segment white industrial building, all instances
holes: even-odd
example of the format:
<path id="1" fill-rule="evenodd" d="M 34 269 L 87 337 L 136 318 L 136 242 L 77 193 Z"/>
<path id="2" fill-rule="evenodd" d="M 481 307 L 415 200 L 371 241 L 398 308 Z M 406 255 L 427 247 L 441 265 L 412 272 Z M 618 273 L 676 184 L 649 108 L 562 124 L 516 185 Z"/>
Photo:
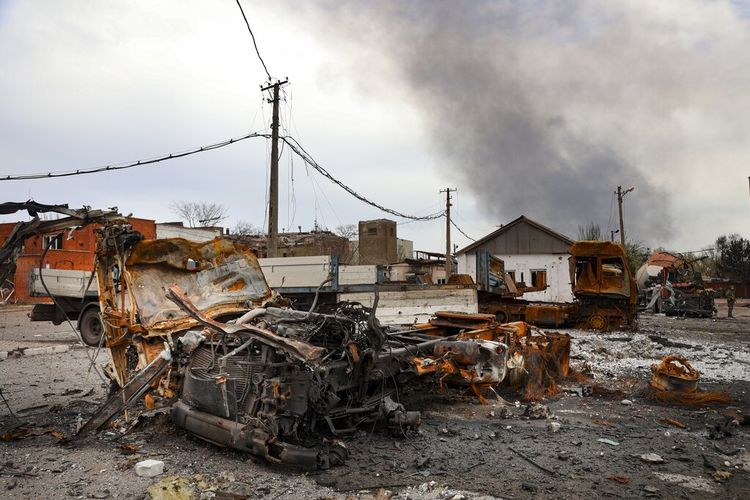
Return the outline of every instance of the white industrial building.
<path id="1" fill-rule="evenodd" d="M 456 252 L 458 274 L 468 274 L 477 282 L 477 254 L 486 251 L 495 257 L 504 261 L 505 270 L 516 283 L 521 283 L 529 287 L 536 286 L 540 288 L 546 284 L 544 291 L 530 292 L 523 295 L 525 300 L 552 302 L 573 302 L 573 297 L 570 284 L 569 250 L 574 241 L 524 216 L 523 215 L 470 245 Z"/>

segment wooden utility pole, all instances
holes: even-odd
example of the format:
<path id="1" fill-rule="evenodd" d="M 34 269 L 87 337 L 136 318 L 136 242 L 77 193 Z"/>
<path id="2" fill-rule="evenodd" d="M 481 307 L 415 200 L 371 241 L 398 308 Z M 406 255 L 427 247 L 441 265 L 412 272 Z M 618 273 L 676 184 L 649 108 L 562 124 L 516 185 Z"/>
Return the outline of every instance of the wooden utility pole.
<path id="1" fill-rule="evenodd" d="M 617 196 L 619 212 L 620 231 L 620 238 L 622 246 L 625 247 L 625 235 L 623 218 L 622 201 L 624 196 L 628 193 L 634 190 L 634 187 L 631 187 L 624 191 L 623 191 L 621 186 L 617 186 Z"/>
<path id="2" fill-rule="evenodd" d="M 445 190 L 441 190 L 440 193 L 446 193 L 446 236 L 445 267 L 446 283 L 452 274 L 452 263 L 451 240 L 450 234 L 451 226 L 451 218 L 450 214 L 451 202 L 451 192 L 455 192 L 457 189 L 446 188 Z"/>
<path id="3" fill-rule="evenodd" d="M 261 88 L 261 91 L 272 90 L 272 97 L 267 101 L 273 105 L 272 122 L 271 126 L 272 130 L 271 164 L 269 184 L 270 184 L 268 215 L 268 230 L 267 257 L 276 257 L 278 252 L 278 159 L 279 119 L 279 91 L 280 87 L 288 83 L 288 78 L 283 81 L 278 81 Z"/>

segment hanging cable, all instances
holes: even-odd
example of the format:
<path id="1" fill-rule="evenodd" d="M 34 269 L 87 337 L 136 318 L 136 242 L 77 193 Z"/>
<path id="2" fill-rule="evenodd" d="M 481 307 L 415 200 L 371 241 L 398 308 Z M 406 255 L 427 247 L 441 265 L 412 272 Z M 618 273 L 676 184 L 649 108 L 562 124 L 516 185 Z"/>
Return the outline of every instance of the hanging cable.
<path id="1" fill-rule="evenodd" d="M 472 241 L 477 241 L 477 240 L 467 235 L 451 218 L 451 225 L 456 229 L 465 237 Z"/>
<path id="2" fill-rule="evenodd" d="M 246 24 L 248 30 L 252 39 L 253 45 L 258 58 L 260 61 L 269 80 L 269 82 L 272 78 L 262 57 L 259 51 L 256 41 L 255 37 L 250 26 L 247 18 L 241 5 L 239 0 L 235 0 L 241 12 L 243 18 Z"/>
<path id="3" fill-rule="evenodd" d="M 343 189 L 356 198 L 365 203 L 387 213 L 403 218 L 415 220 L 433 220 L 441 217 L 445 214 L 445 210 L 425 216 L 414 216 L 405 214 L 392 209 L 387 208 L 368 199 L 332 176 L 328 171 L 318 164 L 296 140 L 290 136 L 285 136 L 281 138 L 290 148 L 294 152 L 303 159 L 303 161 L 329 180 Z"/>
<path id="4" fill-rule="evenodd" d="M 33 174 L 13 175 L 0 176 L 0 181 L 29 180 L 65 177 L 128 169 L 158 163 L 164 161 L 180 158 L 203 152 L 217 149 L 251 138 L 262 137 L 268 139 L 272 135 L 254 132 L 242 136 L 229 139 L 216 143 L 158 157 L 121 164 L 109 165 L 101 167 Z"/>
<path id="5" fill-rule="evenodd" d="M 148 165 L 184 157 L 203 152 L 221 148 L 250 138 L 260 138 L 270 139 L 272 134 L 253 132 L 244 135 L 201 147 L 148 159 L 87 169 L 81 169 L 33 174 L 13 175 L 6 175 L 0 176 L 0 181 L 28 180 L 56 178 L 115 171 Z M 284 136 L 280 139 L 309 166 L 359 200 L 382 211 L 401 218 L 422 221 L 434 220 L 444 216 L 444 210 L 423 216 L 409 215 L 383 206 L 368 199 L 337 179 L 315 161 L 303 147 L 292 136 Z"/>

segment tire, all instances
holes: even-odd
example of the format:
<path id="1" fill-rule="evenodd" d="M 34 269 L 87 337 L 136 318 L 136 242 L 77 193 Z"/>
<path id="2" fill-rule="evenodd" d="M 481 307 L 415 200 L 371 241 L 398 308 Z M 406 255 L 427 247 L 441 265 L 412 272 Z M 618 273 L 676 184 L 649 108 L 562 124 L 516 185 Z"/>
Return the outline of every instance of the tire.
<path id="1" fill-rule="evenodd" d="M 508 321 L 508 317 L 505 311 L 499 311 L 495 314 L 496 322 L 500 324 L 507 323 Z"/>
<path id="2" fill-rule="evenodd" d="M 602 332 L 609 330 L 609 322 L 607 317 L 599 313 L 595 313 L 589 317 L 588 323 L 591 330 Z"/>
<path id="3" fill-rule="evenodd" d="M 83 341 L 86 345 L 95 347 L 99 345 L 104 329 L 99 315 L 99 311 L 98 307 L 92 307 L 85 310 L 80 317 L 78 324 L 80 333 Z"/>

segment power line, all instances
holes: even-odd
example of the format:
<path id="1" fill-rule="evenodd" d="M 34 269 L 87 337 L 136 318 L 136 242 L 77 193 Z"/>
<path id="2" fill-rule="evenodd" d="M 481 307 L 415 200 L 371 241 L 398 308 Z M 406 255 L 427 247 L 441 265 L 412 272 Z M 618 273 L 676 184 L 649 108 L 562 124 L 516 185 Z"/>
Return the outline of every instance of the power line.
<path id="1" fill-rule="evenodd" d="M 246 24 L 248 30 L 252 39 L 253 45 L 255 49 L 257 55 L 262 65 L 267 76 L 269 81 L 272 79 L 272 78 L 262 57 L 259 51 L 256 41 L 255 37 L 250 26 L 247 18 L 241 5 L 239 0 L 235 0 L 241 12 L 243 18 Z"/>
<path id="2" fill-rule="evenodd" d="M 425 216 L 418 216 L 408 215 L 385 207 L 368 199 L 332 176 L 328 171 L 318 164 L 296 140 L 290 136 L 285 136 L 280 138 L 306 163 L 332 182 L 340 187 L 359 200 L 380 210 L 398 217 L 415 220 L 433 220 L 442 217 L 446 212 L 442 211 Z"/>
<path id="3" fill-rule="evenodd" d="M 0 177 L 0 181 L 28 180 L 64 177 L 120 170 L 153 164 L 165 161 L 184 157 L 203 152 L 217 149 L 251 138 L 262 137 L 267 139 L 271 137 L 270 134 L 266 134 L 254 132 L 239 137 L 233 138 L 216 143 L 158 157 L 121 164 L 110 165 L 86 169 L 82 169 L 22 175 L 6 175 Z"/>
<path id="4" fill-rule="evenodd" d="M 454 228 L 458 230 L 461 234 L 470 240 L 474 242 L 477 241 L 477 240 L 469 236 L 452 220 L 450 221 Z"/>
<path id="5" fill-rule="evenodd" d="M 133 161 L 128 163 L 103 166 L 93 168 L 20 175 L 6 175 L 0 176 L 0 181 L 28 180 L 58 178 L 128 169 L 157 163 L 184 157 L 203 152 L 221 148 L 247 139 L 261 137 L 269 140 L 272 134 L 253 132 L 238 137 L 176 153 L 170 154 L 148 159 Z M 368 199 L 334 177 L 324 168 L 314 161 L 307 151 L 291 136 L 280 137 L 284 143 L 308 165 L 335 184 L 340 187 L 359 200 L 380 210 L 395 216 L 416 221 L 426 221 L 438 219 L 446 214 L 444 210 L 423 216 L 413 216 L 383 206 Z"/>

